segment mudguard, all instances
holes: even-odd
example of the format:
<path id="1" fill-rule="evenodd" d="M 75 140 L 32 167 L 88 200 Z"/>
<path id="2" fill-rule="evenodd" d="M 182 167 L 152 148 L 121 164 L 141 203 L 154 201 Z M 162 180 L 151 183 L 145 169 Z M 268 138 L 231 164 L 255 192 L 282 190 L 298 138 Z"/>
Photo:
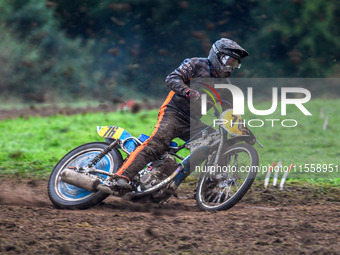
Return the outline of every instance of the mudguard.
<path id="1" fill-rule="evenodd" d="M 97 126 L 97 132 L 99 135 L 100 136 L 106 138 L 110 138 L 123 140 L 129 137 L 132 137 L 132 135 L 124 129 L 117 126 Z"/>

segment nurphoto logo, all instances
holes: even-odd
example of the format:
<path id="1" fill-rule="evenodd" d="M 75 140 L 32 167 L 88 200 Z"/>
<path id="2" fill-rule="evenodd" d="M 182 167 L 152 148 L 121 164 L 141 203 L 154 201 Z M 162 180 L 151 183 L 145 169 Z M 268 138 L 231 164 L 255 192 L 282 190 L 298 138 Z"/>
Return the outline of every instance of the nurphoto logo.
<path id="1" fill-rule="evenodd" d="M 299 87 L 281 87 L 281 116 L 287 116 L 287 105 L 294 105 L 306 116 L 310 116 L 312 115 L 306 108 L 303 104 L 309 102 L 311 98 L 311 92 L 307 89 Z M 232 107 L 234 115 L 244 115 L 245 109 L 245 97 L 241 89 L 235 85 L 229 84 L 215 84 L 213 89 L 210 85 L 209 87 L 217 96 L 220 99 L 219 95 L 217 94 L 215 89 L 228 89 L 231 93 L 233 98 L 233 102 Z M 254 114 L 260 116 L 264 116 L 272 114 L 277 110 L 278 104 L 278 88 L 273 86 L 272 91 L 272 104 L 270 108 L 265 110 L 259 110 L 254 107 L 253 98 L 253 88 L 248 86 L 247 91 L 247 103 L 249 111 Z M 286 119 L 282 120 L 278 119 L 253 119 L 246 121 L 245 119 L 240 123 L 233 123 L 233 120 L 229 121 L 231 126 L 235 124 L 240 124 L 245 126 L 246 124 L 250 127 L 261 127 L 264 125 L 265 121 L 271 123 L 272 128 L 278 120 L 283 127 L 296 127 L 298 123 L 296 119 Z M 207 112 L 207 94 L 201 94 L 201 114 L 206 116 Z M 228 120 L 224 119 L 214 119 L 214 126 L 221 124 L 228 124 Z M 288 95 L 290 93 L 299 94 L 302 96 L 299 98 L 289 98 Z M 211 94 L 208 95 L 212 96 Z"/>

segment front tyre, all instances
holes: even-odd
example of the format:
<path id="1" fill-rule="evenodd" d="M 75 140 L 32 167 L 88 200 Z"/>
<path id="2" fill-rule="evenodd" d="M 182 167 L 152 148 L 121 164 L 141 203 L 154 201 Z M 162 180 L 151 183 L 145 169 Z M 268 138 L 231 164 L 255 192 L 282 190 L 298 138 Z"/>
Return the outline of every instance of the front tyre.
<path id="1" fill-rule="evenodd" d="M 87 209 L 97 204 L 106 198 L 109 194 L 98 191 L 94 193 L 80 188 L 62 181 L 60 175 L 63 169 L 71 167 L 83 167 L 89 164 L 91 160 L 104 150 L 108 145 L 107 143 L 97 142 L 93 142 L 82 145 L 76 148 L 64 156 L 57 164 L 54 168 L 50 176 L 48 183 L 48 194 L 51 201 L 57 208 L 64 209 Z M 95 168 L 111 173 L 115 173 L 122 164 L 123 160 L 119 151 L 115 148 L 104 156 L 95 166 Z M 109 177 L 103 175 L 99 175 L 105 179 Z"/>
<path id="2" fill-rule="evenodd" d="M 234 206 L 246 193 L 251 186 L 256 176 L 259 162 L 258 154 L 254 147 L 248 144 L 243 143 L 234 145 L 228 148 L 221 157 L 219 161 L 219 166 L 212 171 L 202 174 L 197 185 L 196 192 L 196 202 L 199 208 L 204 211 L 227 210 Z"/>

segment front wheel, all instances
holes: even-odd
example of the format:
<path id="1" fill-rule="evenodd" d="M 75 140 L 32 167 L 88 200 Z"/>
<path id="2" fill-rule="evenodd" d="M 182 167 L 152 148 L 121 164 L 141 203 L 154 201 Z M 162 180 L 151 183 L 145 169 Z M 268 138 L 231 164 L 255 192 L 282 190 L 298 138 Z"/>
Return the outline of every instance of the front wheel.
<path id="1" fill-rule="evenodd" d="M 91 160 L 104 150 L 109 145 L 101 142 L 95 142 L 93 143 L 87 143 L 76 148 L 64 156 L 57 164 L 54 168 L 50 176 L 48 183 L 48 194 L 51 201 L 57 208 L 64 209 L 87 209 L 97 204 L 106 198 L 109 194 L 98 191 L 94 193 L 80 188 L 62 181 L 60 175 L 65 168 L 76 167 L 83 167 L 89 164 Z M 123 159 L 119 151 L 115 148 L 105 155 L 95 166 L 96 169 L 102 170 L 111 173 L 115 173 L 122 164 Z M 109 177 L 98 174 L 101 177 L 105 179 Z"/>
<path id="2" fill-rule="evenodd" d="M 197 185 L 196 192 L 196 201 L 199 208 L 204 211 L 225 210 L 229 209 L 235 205 L 246 193 L 251 186 L 256 176 L 259 162 L 258 154 L 254 147 L 248 144 L 243 143 L 234 145 L 228 148 L 220 158 L 218 166 L 207 168 L 209 170 L 202 174 Z"/>

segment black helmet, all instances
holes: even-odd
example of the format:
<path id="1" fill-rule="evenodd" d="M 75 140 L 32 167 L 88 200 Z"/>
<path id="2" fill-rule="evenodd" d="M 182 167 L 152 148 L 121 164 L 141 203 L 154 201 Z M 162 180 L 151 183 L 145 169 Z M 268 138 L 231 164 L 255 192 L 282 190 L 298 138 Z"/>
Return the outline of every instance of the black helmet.
<path id="1" fill-rule="evenodd" d="M 235 42 L 229 39 L 223 38 L 217 41 L 213 44 L 209 54 L 208 58 L 212 65 L 214 69 L 221 78 L 225 78 L 230 76 L 231 72 L 236 68 L 240 68 L 241 59 L 249 55 L 247 51 L 245 50 Z"/>

